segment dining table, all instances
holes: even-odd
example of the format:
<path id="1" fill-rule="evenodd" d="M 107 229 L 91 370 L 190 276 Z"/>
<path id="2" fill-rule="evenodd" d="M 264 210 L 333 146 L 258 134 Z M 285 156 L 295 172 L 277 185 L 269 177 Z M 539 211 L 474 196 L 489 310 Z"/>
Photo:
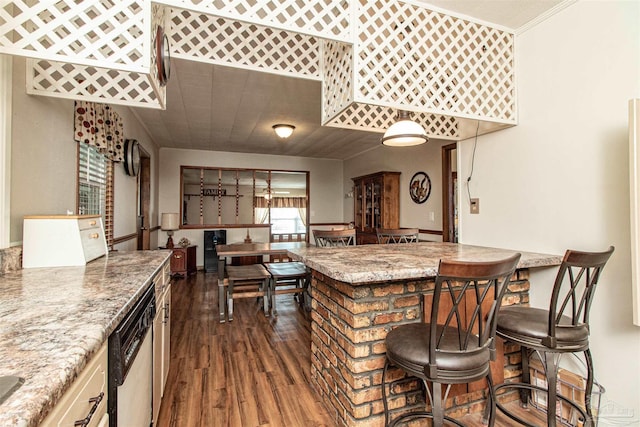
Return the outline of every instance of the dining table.
<path id="1" fill-rule="evenodd" d="M 274 255 L 286 255 L 288 251 L 305 248 L 309 246 L 309 242 L 270 242 L 266 243 L 262 242 L 244 242 L 242 243 L 220 244 L 216 246 L 216 251 L 218 258 L 218 275 L 219 305 L 220 321 L 222 324 L 225 320 L 225 305 L 226 301 L 225 288 L 225 267 L 228 259 L 235 257 Z"/>

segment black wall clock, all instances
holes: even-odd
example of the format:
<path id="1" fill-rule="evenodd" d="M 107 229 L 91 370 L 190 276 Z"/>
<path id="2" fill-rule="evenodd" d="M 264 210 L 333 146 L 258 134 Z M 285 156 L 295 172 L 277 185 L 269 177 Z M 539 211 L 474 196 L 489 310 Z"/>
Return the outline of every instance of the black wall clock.
<path id="1" fill-rule="evenodd" d="M 161 86 L 165 86 L 170 77 L 170 56 L 169 41 L 162 27 L 158 25 L 156 32 L 155 42 L 156 56 L 156 66 L 158 75 L 158 79 Z"/>
<path id="2" fill-rule="evenodd" d="M 420 204 L 425 202 L 429 198 L 431 190 L 431 182 L 429 176 L 424 172 L 417 172 L 412 176 L 410 183 L 410 188 L 409 188 L 411 199 L 416 203 Z"/>
<path id="3" fill-rule="evenodd" d="M 137 176 L 139 172 L 140 168 L 140 156 L 139 145 L 137 140 L 130 139 L 126 139 L 124 146 L 124 163 L 125 173 L 130 176 Z"/>

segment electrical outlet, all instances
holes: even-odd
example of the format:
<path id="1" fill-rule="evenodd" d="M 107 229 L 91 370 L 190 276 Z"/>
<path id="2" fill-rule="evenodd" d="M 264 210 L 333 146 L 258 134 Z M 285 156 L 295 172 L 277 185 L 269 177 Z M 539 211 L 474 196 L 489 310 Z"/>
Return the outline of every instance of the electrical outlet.
<path id="1" fill-rule="evenodd" d="M 474 198 L 470 199 L 470 213 L 473 214 L 479 214 L 479 198 Z"/>

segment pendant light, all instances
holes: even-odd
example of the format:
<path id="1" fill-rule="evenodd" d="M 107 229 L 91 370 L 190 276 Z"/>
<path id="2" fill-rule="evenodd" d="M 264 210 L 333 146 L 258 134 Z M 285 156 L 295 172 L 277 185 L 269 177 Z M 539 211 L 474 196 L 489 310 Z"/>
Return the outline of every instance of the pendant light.
<path id="1" fill-rule="evenodd" d="M 428 142 L 428 138 L 425 131 L 420 124 L 410 119 L 410 113 L 407 111 L 399 110 L 396 122 L 388 128 L 381 140 L 382 144 L 389 146 L 401 147 L 417 145 Z"/>

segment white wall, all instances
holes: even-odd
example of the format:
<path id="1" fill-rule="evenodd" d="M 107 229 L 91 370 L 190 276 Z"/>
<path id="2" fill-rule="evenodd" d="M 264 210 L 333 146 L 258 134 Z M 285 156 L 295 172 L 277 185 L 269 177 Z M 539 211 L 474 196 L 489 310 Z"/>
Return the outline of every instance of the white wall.
<path id="1" fill-rule="evenodd" d="M 25 58 L 14 57 L 13 62 L 12 146 L 11 209 L 11 218 L 10 237 L 12 244 L 20 243 L 22 239 L 22 220 L 24 215 L 43 214 L 65 214 L 67 210 L 75 211 L 76 201 L 76 144 L 73 140 L 73 101 L 53 98 L 27 95 L 25 91 Z"/>
<path id="2" fill-rule="evenodd" d="M 390 147 L 381 145 L 357 157 L 344 161 L 344 194 L 354 187 L 351 178 L 381 171 L 400 171 L 400 227 L 418 228 L 442 231 L 442 161 L 441 146 L 453 143 L 449 141 L 432 140 L 425 144 L 411 147 Z M 429 175 L 432 187 L 431 194 L 426 202 L 418 205 L 412 201 L 409 194 L 409 183 L 414 174 L 420 171 L 425 172 Z M 344 221 L 353 221 L 353 198 L 347 198 L 344 204 Z M 421 235 L 421 239 L 441 240 L 441 236 L 429 235 Z M 432 212 L 434 219 L 430 220 Z"/>
<path id="3" fill-rule="evenodd" d="M 472 197 L 480 197 L 480 215 L 470 215 L 466 187 L 462 186 L 460 235 L 462 243 L 562 254 L 568 248 L 587 250 L 605 250 L 610 243 L 616 246 L 616 251 L 605 270 L 593 305 L 591 321 L 591 342 L 597 378 L 606 389 L 603 405 L 607 402 L 612 406 L 603 408 L 600 425 L 639 425 L 640 414 L 640 329 L 632 325 L 630 264 L 627 111 L 628 99 L 640 96 L 640 3 L 633 1 L 579 1 L 518 37 L 516 47 L 519 126 L 479 138 L 471 187 Z M 532 274 L 531 305 L 543 307 L 548 305 L 549 293 L 555 269 Z M 468 139 L 458 145 L 460 178 L 469 175 L 473 141 Z"/>
<path id="4" fill-rule="evenodd" d="M 25 89 L 25 58 L 13 57 L 13 87 L 12 116 L 10 235 L 12 245 L 21 244 L 23 216 L 37 214 L 64 214 L 69 210 L 75 212 L 77 184 L 77 143 L 73 140 L 74 124 L 73 101 L 48 97 L 27 95 Z M 114 234 L 115 238 L 136 232 L 137 179 L 126 175 L 122 164 L 116 164 L 114 176 Z M 114 106 L 124 122 L 125 138 L 137 139 L 152 158 L 152 168 L 151 225 L 157 225 L 158 176 L 157 171 L 158 150 L 128 107 Z M 132 240 L 116 246 L 120 250 L 136 248 L 136 241 Z M 152 233 L 153 247 L 157 246 L 157 233 Z"/>
<path id="5" fill-rule="evenodd" d="M 116 164 L 114 172 L 114 192 L 115 196 L 114 217 L 114 237 L 125 236 L 136 232 L 138 209 L 138 184 L 140 177 L 133 177 L 126 175 L 123 164 Z M 159 187 L 158 182 L 158 157 L 159 149 L 151 140 L 146 131 L 129 108 L 114 106 L 124 123 L 125 137 L 129 139 L 136 139 L 151 158 L 151 184 L 150 207 L 150 229 L 159 225 L 159 216 L 157 212 Z M 132 239 L 115 246 L 119 250 L 137 250 L 137 239 Z M 150 249 L 157 248 L 158 232 L 151 232 Z"/>
<path id="6" fill-rule="evenodd" d="M 232 168 L 256 168 L 305 171 L 310 171 L 310 195 L 309 206 L 311 223 L 343 222 L 343 202 L 344 198 L 342 161 L 286 156 L 176 149 L 162 148 L 160 152 L 160 173 L 159 182 L 160 192 L 158 217 L 162 212 L 180 212 L 180 166 L 198 166 Z M 173 238 L 175 244 L 181 237 L 187 237 L 192 244 L 197 244 L 197 266 L 203 266 L 203 229 L 183 229 L 175 232 Z M 242 241 L 246 234 L 247 229 L 228 229 L 227 234 L 227 242 L 235 242 Z M 252 241 L 268 241 L 269 236 L 268 228 L 250 230 Z M 162 246 L 166 240 L 166 233 L 161 231 L 158 238 Z"/>

